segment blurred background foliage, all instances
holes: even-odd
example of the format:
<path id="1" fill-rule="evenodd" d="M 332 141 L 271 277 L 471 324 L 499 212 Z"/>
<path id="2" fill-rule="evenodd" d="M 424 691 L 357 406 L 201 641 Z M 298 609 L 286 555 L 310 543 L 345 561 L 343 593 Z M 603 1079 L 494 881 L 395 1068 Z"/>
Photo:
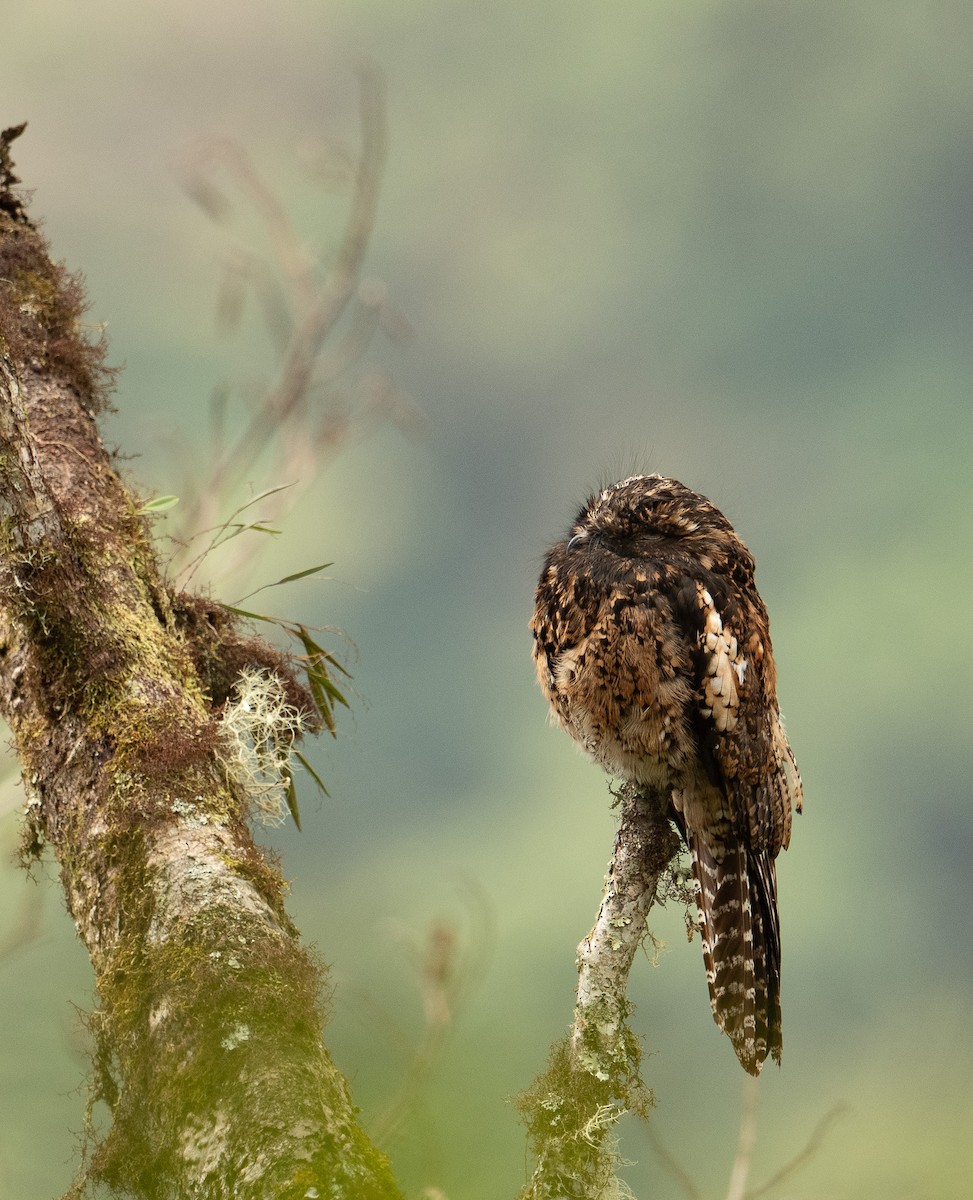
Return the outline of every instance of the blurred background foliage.
<path id="1" fill-rule="evenodd" d="M 273 370 L 271 338 L 251 311 L 238 338 L 221 342 L 214 322 L 229 243 L 249 244 L 256 230 L 216 227 L 179 187 L 179 165 L 199 137 L 226 136 L 241 144 L 293 213 L 302 238 L 325 248 L 339 236 L 347 199 L 319 186 L 336 161 L 326 139 L 357 139 L 355 63 L 369 56 L 386 75 L 391 146 L 367 272 L 382 279 L 415 334 L 408 347 L 377 341 L 369 357 L 422 406 L 425 434 L 407 439 L 390 421 L 344 446 L 259 558 L 254 584 L 328 560 L 331 570 L 260 598 L 285 616 L 340 627 L 358 650 L 333 638 L 355 678 L 337 742 L 312 748 L 332 799 L 302 789 L 303 835 L 289 827 L 268 834 L 293 882 L 293 914 L 333 967 L 332 1049 L 413 1195 L 436 1186 L 454 1200 L 513 1196 L 525 1174 L 523 1138 L 509 1097 L 528 1084 L 571 1017 L 575 945 L 592 922 L 614 832 L 605 781 L 546 721 L 531 669 L 527 619 L 542 554 L 592 487 L 637 468 L 670 473 L 713 498 L 754 550 L 773 625 L 783 709 L 805 780 L 807 811 L 780 866 L 784 955 L 785 1064 L 764 1076 L 753 1180 L 757 1186 L 801 1150 L 816 1122 L 836 1104 L 848 1106 L 811 1162 L 776 1195 L 867 1199 L 968 1197 L 973 1168 L 973 945 L 964 921 L 971 894 L 970 633 L 973 402 L 973 27 L 963 0 L 849 0 L 788 6 L 766 0 L 619 0 L 602 6 L 550 0 L 471 5 L 454 0 L 142 0 L 7 0 L 0 23 L 0 121 L 31 123 L 15 157 L 57 254 L 88 276 L 92 322 L 107 322 L 113 361 L 126 366 L 106 433 L 146 492 L 171 493 L 203 462 L 212 389 L 232 381 L 231 425 Z M 77 1006 L 91 1005 L 91 973 L 61 906 L 53 871 L 29 881 L 11 867 L 0 873 L 6 939 L 0 963 L 0 1196 L 55 1195 L 70 1179 L 83 1114 Z M 743 1076 L 709 1016 L 699 945 L 686 946 L 680 912 L 652 919 L 667 948 L 632 977 L 658 1136 L 708 1198 L 723 1195 L 736 1141 Z M 628 1182 L 639 1197 L 685 1196 L 635 1122 L 623 1130 Z M 19 796 L 10 769 L 4 836 L 13 845 Z M 254 472 L 254 489 L 289 481 Z"/>

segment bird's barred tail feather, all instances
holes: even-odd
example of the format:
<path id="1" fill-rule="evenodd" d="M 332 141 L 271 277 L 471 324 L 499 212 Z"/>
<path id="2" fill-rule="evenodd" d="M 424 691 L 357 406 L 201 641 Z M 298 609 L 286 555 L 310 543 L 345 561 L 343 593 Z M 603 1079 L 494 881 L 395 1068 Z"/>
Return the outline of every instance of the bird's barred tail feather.
<path id="1" fill-rule="evenodd" d="M 729 1037 L 744 1069 L 756 1076 L 768 1054 L 779 1063 L 782 1046 L 780 996 L 780 945 L 774 862 L 767 852 L 755 852 L 742 844 L 725 848 L 719 860 L 702 838 L 690 835 L 689 844 L 698 902 L 704 961 L 714 1020 Z"/>

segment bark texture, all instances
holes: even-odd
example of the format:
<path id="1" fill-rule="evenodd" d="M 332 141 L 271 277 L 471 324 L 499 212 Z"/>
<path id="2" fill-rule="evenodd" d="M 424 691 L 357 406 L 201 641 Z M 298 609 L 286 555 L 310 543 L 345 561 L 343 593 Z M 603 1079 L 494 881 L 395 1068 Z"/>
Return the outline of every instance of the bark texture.
<path id="1" fill-rule="evenodd" d="M 0 134 L 0 709 L 11 726 L 28 794 L 23 854 L 28 860 L 49 845 L 58 862 L 67 904 L 94 967 L 100 1005 L 90 1019 L 96 1046 L 92 1099 L 107 1103 L 112 1125 L 92 1143 L 75 1195 L 98 1181 L 121 1195 L 152 1198 L 398 1198 L 387 1164 L 358 1124 L 346 1084 L 320 1040 L 322 969 L 301 943 L 283 907 L 284 881 L 253 841 L 249 827 L 251 798 L 221 760 L 220 714 L 242 665 L 271 674 L 299 705 L 301 688 L 278 653 L 236 629 L 226 612 L 199 598 L 172 595 L 156 561 L 145 519 L 100 441 L 95 420 L 110 384 L 101 347 L 88 344 L 81 333 L 82 288 L 51 260 L 16 191 L 9 148 L 19 129 Z"/>

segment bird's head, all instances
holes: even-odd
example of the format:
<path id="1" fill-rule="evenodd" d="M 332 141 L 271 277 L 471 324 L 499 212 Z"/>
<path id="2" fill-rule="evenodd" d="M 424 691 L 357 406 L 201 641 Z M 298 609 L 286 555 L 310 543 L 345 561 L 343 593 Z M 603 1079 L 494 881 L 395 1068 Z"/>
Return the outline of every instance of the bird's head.
<path id="1" fill-rule="evenodd" d="M 579 513 L 567 539 L 567 553 L 600 547 L 622 557 L 691 556 L 704 562 L 714 560 L 721 552 L 736 557 L 749 555 L 723 514 L 705 498 L 675 480 L 657 475 L 635 475 L 608 486 L 590 497 Z"/>

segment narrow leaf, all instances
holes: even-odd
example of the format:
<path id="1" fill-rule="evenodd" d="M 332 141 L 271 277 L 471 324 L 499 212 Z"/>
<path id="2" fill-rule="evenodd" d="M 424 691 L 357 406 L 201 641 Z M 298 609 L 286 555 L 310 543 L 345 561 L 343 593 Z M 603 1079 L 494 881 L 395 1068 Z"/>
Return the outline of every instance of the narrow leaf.
<path id="1" fill-rule="evenodd" d="M 294 483 L 288 483 L 268 488 L 240 504 L 230 516 L 235 516 L 254 504 L 266 498 L 293 487 Z"/>
<path id="2" fill-rule="evenodd" d="M 322 650 L 320 652 L 322 658 L 326 660 L 329 665 L 339 671 L 348 678 L 351 679 L 351 673 L 329 652 Z"/>
<path id="3" fill-rule="evenodd" d="M 326 674 L 322 674 L 321 681 L 331 700 L 336 701 L 345 707 L 350 709 L 350 705 L 345 697 Z"/>
<path id="4" fill-rule="evenodd" d="M 246 610 L 236 606 L 228 604 L 221 604 L 224 609 L 246 619 L 257 620 L 280 625 L 281 623 L 279 619 L 268 615 Z"/>
<path id="5" fill-rule="evenodd" d="M 293 776 L 289 776 L 286 795 L 286 801 L 290 812 L 298 830 L 302 832 L 299 810 L 296 796 L 296 792 L 293 780 Z"/>
<path id="6" fill-rule="evenodd" d="M 330 794 L 319 775 L 314 769 L 304 755 L 298 751 L 294 751 L 294 755 L 304 768 L 311 776 L 314 781 L 324 795 L 330 797 Z"/>
<path id="7" fill-rule="evenodd" d="M 164 512 L 176 506 L 179 502 L 179 497 L 175 495 L 163 495 L 146 502 L 137 510 L 139 515 L 144 515 Z"/>
<path id="8" fill-rule="evenodd" d="M 319 572 L 333 565 L 331 561 L 283 577 L 272 584 L 264 585 L 268 587 L 276 586 L 303 578 Z"/>
<path id="9" fill-rule="evenodd" d="M 333 565 L 333 563 L 328 562 L 290 574 L 271 583 L 265 584 L 244 596 L 240 598 L 241 601 L 249 598 L 264 590 L 304 578 L 317 573 Z"/>

